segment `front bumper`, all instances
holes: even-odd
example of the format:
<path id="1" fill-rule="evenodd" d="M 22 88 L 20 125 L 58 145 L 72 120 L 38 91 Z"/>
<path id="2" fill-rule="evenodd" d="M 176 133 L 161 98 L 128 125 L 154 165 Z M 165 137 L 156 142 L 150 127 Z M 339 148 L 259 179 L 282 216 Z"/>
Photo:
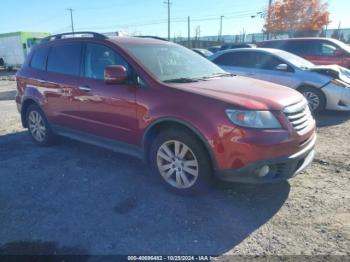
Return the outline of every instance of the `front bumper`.
<path id="1" fill-rule="evenodd" d="M 336 85 L 332 83 L 329 83 L 329 84 L 322 88 L 323 92 L 325 93 L 327 102 L 326 109 L 342 111 L 350 111 L 350 88 L 342 87 Z"/>
<path id="2" fill-rule="evenodd" d="M 260 183 L 269 183 L 282 181 L 286 180 L 295 176 L 304 170 L 312 163 L 315 153 L 314 148 L 316 141 L 316 134 L 308 145 L 300 151 L 292 155 L 284 157 L 280 157 L 272 159 L 260 161 L 255 162 L 247 166 L 238 169 L 232 170 L 216 170 L 215 175 L 220 179 L 224 181 L 259 184 Z M 259 172 L 265 167 L 268 166 L 270 171 L 264 176 L 259 176 Z"/>

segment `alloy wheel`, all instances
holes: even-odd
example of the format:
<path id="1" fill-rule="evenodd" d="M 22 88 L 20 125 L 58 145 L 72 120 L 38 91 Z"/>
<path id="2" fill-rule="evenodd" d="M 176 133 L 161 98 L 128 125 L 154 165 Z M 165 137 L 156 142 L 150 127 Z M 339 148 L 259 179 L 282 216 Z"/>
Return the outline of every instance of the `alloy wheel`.
<path id="1" fill-rule="evenodd" d="M 180 189 L 184 189 L 189 188 L 194 185 L 198 177 L 199 171 L 199 166 L 198 161 L 195 155 L 191 149 L 185 144 L 179 141 L 175 140 L 171 140 L 163 143 L 159 148 L 157 152 L 157 166 L 160 173 L 163 178 L 167 183 L 176 188 Z"/>
<path id="2" fill-rule="evenodd" d="M 35 111 L 31 111 L 28 116 L 28 121 L 29 129 L 34 139 L 38 141 L 39 142 L 43 142 L 45 138 L 46 134 L 46 129 L 44 121 L 42 117 L 39 112 Z"/>
<path id="3" fill-rule="evenodd" d="M 320 99 L 317 94 L 316 94 L 313 92 L 307 91 L 303 93 L 303 94 L 307 100 L 311 111 L 316 111 L 320 104 Z"/>

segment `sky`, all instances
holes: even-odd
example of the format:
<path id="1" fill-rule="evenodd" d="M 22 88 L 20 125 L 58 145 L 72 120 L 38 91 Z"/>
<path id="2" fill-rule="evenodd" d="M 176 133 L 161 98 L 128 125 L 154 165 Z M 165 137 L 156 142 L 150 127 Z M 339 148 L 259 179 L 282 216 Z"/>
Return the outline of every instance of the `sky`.
<path id="1" fill-rule="evenodd" d="M 70 20 L 70 14 L 67 8 L 75 9 L 73 13 L 75 30 L 86 30 L 100 32 L 110 32 L 123 31 L 129 34 L 146 35 L 167 36 L 167 9 L 166 0 L 62 0 L 58 1 L 42 0 L 0 0 L 0 33 L 20 31 L 57 33 L 71 31 Z M 200 27 L 200 36 L 217 35 L 220 27 L 220 16 L 223 16 L 223 35 L 231 35 L 244 33 L 254 33 L 261 32 L 265 20 L 256 14 L 267 9 L 268 0 L 171 0 L 171 37 L 187 37 L 188 28 L 187 23 L 187 17 L 191 16 L 191 36 L 195 35 L 195 28 Z M 350 20 L 349 16 L 350 0 L 323 0 L 328 3 L 332 21 L 328 28 L 337 28 L 341 21 L 341 28 L 350 28 Z"/>

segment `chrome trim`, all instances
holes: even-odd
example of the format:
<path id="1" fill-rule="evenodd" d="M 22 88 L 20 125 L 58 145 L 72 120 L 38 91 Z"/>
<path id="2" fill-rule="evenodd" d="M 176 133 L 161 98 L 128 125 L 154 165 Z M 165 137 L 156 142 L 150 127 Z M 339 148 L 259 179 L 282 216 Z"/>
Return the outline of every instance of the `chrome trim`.
<path id="1" fill-rule="evenodd" d="M 300 151 L 294 154 L 289 156 L 288 159 L 293 159 L 299 157 L 301 155 L 302 155 L 313 148 L 314 148 L 314 147 L 316 143 L 317 138 L 317 134 L 315 132 L 314 136 L 307 146 Z"/>
<path id="2" fill-rule="evenodd" d="M 295 104 L 291 106 L 286 107 L 283 111 L 286 117 L 289 121 L 293 127 L 296 132 L 301 132 L 313 123 L 313 118 L 310 110 L 306 100 L 303 100 L 303 101 L 297 104 Z"/>
<path id="3" fill-rule="evenodd" d="M 90 92 L 91 90 L 91 88 L 82 86 L 79 86 L 79 90 L 86 92 Z"/>
<path id="4" fill-rule="evenodd" d="M 307 106 L 307 102 L 306 100 L 302 100 L 302 101 L 296 104 L 289 106 L 285 108 L 284 108 L 283 112 L 288 114 L 291 113 L 292 113 L 296 112 L 301 111 Z"/>

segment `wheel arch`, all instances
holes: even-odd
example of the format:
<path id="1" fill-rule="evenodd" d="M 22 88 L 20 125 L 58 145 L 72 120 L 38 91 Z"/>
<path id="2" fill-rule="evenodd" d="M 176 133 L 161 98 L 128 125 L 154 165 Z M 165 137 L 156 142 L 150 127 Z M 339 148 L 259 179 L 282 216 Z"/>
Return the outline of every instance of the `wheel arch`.
<path id="1" fill-rule="evenodd" d="M 182 128 L 188 131 L 194 135 L 200 142 L 204 147 L 210 159 L 212 168 L 216 168 L 217 164 L 216 163 L 215 157 L 208 142 L 203 134 L 196 128 L 191 124 L 183 120 L 175 118 L 166 117 L 166 118 L 159 119 L 154 122 L 147 127 L 144 133 L 142 140 L 142 147 L 144 150 L 145 158 L 148 163 L 149 159 L 149 155 L 148 155 L 152 141 L 159 133 L 162 130 L 173 127 Z"/>
<path id="2" fill-rule="evenodd" d="M 303 83 L 299 85 L 296 89 L 296 90 L 300 92 L 301 89 L 304 88 L 311 88 L 321 91 L 324 96 L 324 97 L 326 100 L 327 102 L 327 98 L 325 94 L 322 89 L 324 89 L 322 88 L 328 84 L 327 82 L 325 85 L 324 85 L 320 87 L 318 87 L 314 85 L 307 83 Z"/>
<path id="3" fill-rule="evenodd" d="M 21 118 L 22 126 L 25 128 L 29 127 L 27 125 L 26 117 L 27 111 L 30 105 L 35 104 L 41 107 L 39 102 L 34 98 L 30 98 L 32 97 L 28 98 L 27 98 L 23 101 L 21 109 Z"/>
<path id="4" fill-rule="evenodd" d="M 317 90 L 322 94 L 325 101 L 325 107 L 327 107 L 328 101 L 327 97 L 323 90 L 322 90 L 324 86 L 326 86 L 328 83 L 320 87 L 317 87 L 311 84 L 305 83 L 303 83 L 297 87 L 296 90 L 300 92 L 301 94 L 301 89 L 304 88 L 309 88 Z"/>

